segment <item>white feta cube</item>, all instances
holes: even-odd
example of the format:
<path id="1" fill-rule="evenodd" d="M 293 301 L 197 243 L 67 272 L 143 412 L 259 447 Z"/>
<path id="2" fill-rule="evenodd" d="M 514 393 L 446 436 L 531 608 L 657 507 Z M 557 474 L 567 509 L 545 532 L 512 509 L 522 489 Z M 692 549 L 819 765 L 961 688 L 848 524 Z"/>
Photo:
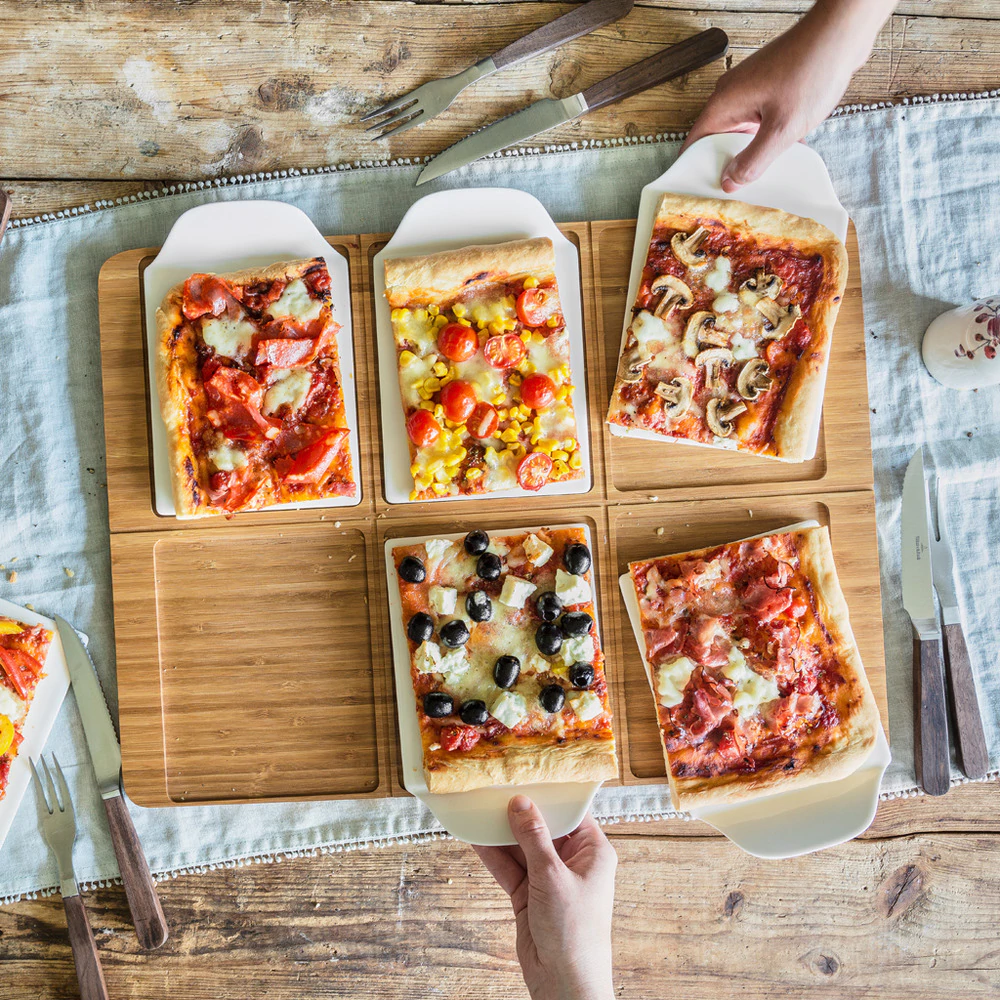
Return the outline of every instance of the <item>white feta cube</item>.
<path id="1" fill-rule="evenodd" d="M 525 580 L 516 577 L 509 574 L 505 579 L 499 599 L 501 603 L 513 608 L 523 608 L 528 597 L 537 589 L 535 585 Z"/>
<path id="2" fill-rule="evenodd" d="M 532 651 L 528 655 L 524 662 L 524 672 L 539 674 L 552 671 L 552 665 L 546 658 L 536 651 Z"/>
<path id="3" fill-rule="evenodd" d="M 457 591 L 455 588 L 445 587 L 435 585 L 429 588 L 428 597 L 429 603 L 432 609 L 439 615 L 449 615 L 453 613 L 456 607 Z"/>
<path id="4" fill-rule="evenodd" d="M 415 668 L 420 673 L 431 673 L 438 672 L 440 668 L 441 653 L 439 645 L 426 639 L 418 647 L 414 655 Z"/>
<path id="5" fill-rule="evenodd" d="M 591 598 L 591 586 L 583 576 L 567 573 L 560 568 L 556 573 L 556 583 L 555 592 L 565 606 L 569 606 L 589 602 Z"/>
<path id="6" fill-rule="evenodd" d="M 466 674 L 470 665 L 468 650 L 464 646 L 450 650 L 441 657 L 436 671 L 443 674 L 447 683 L 454 683 Z"/>
<path id="7" fill-rule="evenodd" d="M 441 558 L 449 549 L 453 547 L 453 542 L 442 539 L 430 539 L 425 542 L 425 550 L 429 560 L 436 560 Z"/>
<path id="8" fill-rule="evenodd" d="M 489 709 L 491 715 L 509 729 L 513 728 L 529 714 L 524 697 L 519 694 L 504 690 L 495 699 Z"/>
<path id="9" fill-rule="evenodd" d="M 694 662 L 684 655 L 674 658 L 659 665 L 656 670 L 656 691 L 660 704 L 668 709 L 683 702 L 685 688 L 695 667 Z"/>
<path id="10" fill-rule="evenodd" d="M 563 662 L 567 667 L 577 662 L 593 663 L 596 651 L 592 635 L 583 635 L 566 638 L 563 643 L 561 650 Z"/>
<path id="11" fill-rule="evenodd" d="M 533 534 L 530 534 L 523 544 L 525 553 L 534 566 L 541 566 L 548 562 L 553 553 L 553 549 L 543 541 Z"/>
<path id="12" fill-rule="evenodd" d="M 578 719 L 585 722 L 593 719 L 604 713 L 604 707 L 599 697 L 593 691 L 584 691 L 580 692 L 571 692 L 568 696 L 569 703 L 574 713 Z"/>

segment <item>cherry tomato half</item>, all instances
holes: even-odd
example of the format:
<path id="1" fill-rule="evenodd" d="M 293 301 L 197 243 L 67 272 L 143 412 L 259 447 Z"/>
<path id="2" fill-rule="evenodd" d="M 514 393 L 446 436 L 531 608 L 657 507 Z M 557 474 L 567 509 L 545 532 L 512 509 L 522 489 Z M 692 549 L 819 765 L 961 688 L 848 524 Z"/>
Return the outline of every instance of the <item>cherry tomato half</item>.
<path id="1" fill-rule="evenodd" d="M 468 360 L 474 356 L 478 349 L 478 335 L 472 328 L 459 323 L 450 323 L 443 327 L 438 334 L 438 347 L 442 354 L 450 360 L 458 362 Z"/>
<path id="2" fill-rule="evenodd" d="M 559 311 L 560 305 L 558 294 L 555 288 L 536 287 L 524 289 L 518 297 L 516 304 L 516 311 L 521 322 L 527 326 L 536 327 L 544 325 L 548 318 Z"/>
<path id="3" fill-rule="evenodd" d="M 543 452 L 534 452 L 525 456 L 521 461 L 517 470 L 517 476 L 520 486 L 527 490 L 535 491 L 539 490 L 547 483 L 553 467 L 552 459 Z"/>
<path id="4" fill-rule="evenodd" d="M 476 390 L 472 383 L 460 380 L 456 380 L 446 384 L 440 391 L 439 400 L 444 409 L 446 417 L 450 420 L 459 423 L 465 421 L 473 412 L 476 406 L 477 398 Z"/>
<path id="5" fill-rule="evenodd" d="M 484 345 L 484 354 L 488 363 L 493 367 L 499 369 L 505 369 L 516 367 L 524 358 L 526 354 L 526 348 L 520 337 L 515 334 L 510 333 L 492 337 Z"/>
<path id="6" fill-rule="evenodd" d="M 418 448 L 427 447 L 433 444 L 439 437 L 441 428 L 431 412 L 423 409 L 418 409 L 413 412 L 407 420 L 406 427 L 409 438 Z"/>
<path id="7" fill-rule="evenodd" d="M 496 433 L 499 425 L 499 418 L 496 408 L 489 403 L 480 402 L 475 407 L 466 423 L 468 432 L 474 437 L 482 439 L 493 437 Z"/>
<path id="8" fill-rule="evenodd" d="M 533 409 L 540 410 L 551 406 L 555 399 L 556 387 L 552 379 L 542 373 L 534 373 L 524 377 L 521 388 L 521 397 L 524 404 Z"/>

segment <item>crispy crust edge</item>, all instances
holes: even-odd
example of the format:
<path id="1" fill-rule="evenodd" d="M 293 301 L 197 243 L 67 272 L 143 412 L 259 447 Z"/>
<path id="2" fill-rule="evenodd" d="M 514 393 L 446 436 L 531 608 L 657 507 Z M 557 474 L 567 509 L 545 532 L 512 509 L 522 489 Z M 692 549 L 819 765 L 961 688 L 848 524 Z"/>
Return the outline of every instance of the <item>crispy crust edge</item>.
<path id="1" fill-rule="evenodd" d="M 502 281 L 529 273 L 547 277 L 555 272 L 555 256 L 553 242 L 548 238 L 542 237 L 490 245 L 473 245 L 459 249 L 407 258 L 385 259 L 385 294 L 392 308 L 415 304 L 434 304 L 470 286 Z"/>
<path id="2" fill-rule="evenodd" d="M 456 759 L 435 770 L 424 770 L 429 791 L 433 793 L 451 793 L 499 785 L 519 785 L 544 782 L 591 781 L 611 780 L 619 775 L 614 737 L 610 735 L 600 738 L 582 738 L 561 746 L 515 745 L 505 746 L 487 757 L 468 756 Z"/>

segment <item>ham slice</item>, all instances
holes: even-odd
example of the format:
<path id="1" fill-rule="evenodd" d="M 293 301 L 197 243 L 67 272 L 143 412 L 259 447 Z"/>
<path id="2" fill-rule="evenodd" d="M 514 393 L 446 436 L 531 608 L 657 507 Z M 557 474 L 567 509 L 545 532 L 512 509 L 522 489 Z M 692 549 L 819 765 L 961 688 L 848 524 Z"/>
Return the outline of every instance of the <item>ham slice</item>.
<path id="1" fill-rule="evenodd" d="M 182 312 L 186 319 L 192 320 L 208 315 L 218 317 L 225 313 L 234 319 L 242 312 L 240 304 L 228 282 L 215 275 L 194 274 L 185 283 L 182 295 Z"/>
<path id="2" fill-rule="evenodd" d="M 790 607 L 793 597 L 792 589 L 774 590 L 761 580 L 754 580 L 748 586 L 744 594 L 743 601 L 745 607 L 756 617 L 759 622 L 766 624 Z"/>
<path id="3" fill-rule="evenodd" d="M 647 630 L 644 634 L 647 660 L 652 664 L 656 665 L 661 661 L 669 656 L 676 656 L 679 652 L 683 642 L 683 634 L 678 628 L 671 626 L 663 628 Z"/>
<path id="4" fill-rule="evenodd" d="M 253 440 L 262 436 L 269 439 L 277 438 L 282 425 L 280 420 L 269 420 L 259 411 L 263 400 L 264 388 L 255 378 L 238 369 L 219 366 L 204 385 L 212 410 L 208 415 L 211 420 L 213 410 L 217 418 L 213 422 L 230 440 Z"/>

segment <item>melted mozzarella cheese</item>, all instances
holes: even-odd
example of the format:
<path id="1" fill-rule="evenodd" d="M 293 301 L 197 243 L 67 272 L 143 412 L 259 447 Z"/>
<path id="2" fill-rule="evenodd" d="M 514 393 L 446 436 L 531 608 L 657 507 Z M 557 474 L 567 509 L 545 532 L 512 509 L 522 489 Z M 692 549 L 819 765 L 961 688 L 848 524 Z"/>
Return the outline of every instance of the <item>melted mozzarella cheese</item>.
<path id="1" fill-rule="evenodd" d="M 204 319 L 201 328 L 201 336 L 205 343 L 223 357 L 238 359 L 247 353 L 251 345 L 252 338 L 256 331 L 256 326 L 248 321 L 242 316 L 234 321 L 225 317 Z"/>
<path id="2" fill-rule="evenodd" d="M 490 714 L 508 728 L 513 728 L 529 714 L 526 702 L 522 695 L 508 691 L 502 691 L 493 701 L 489 708 Z"/>
<path id="3" fill-rule="evenodd" d="M 556 579 L 555 592 L 564 605 L 573 605 L 588 602 L 591 598 L 591 591 L 590 584 L 583 576 L 567 573 L 560 568 L 556 573 Z"/>
<path id="4" fill-rule="evenodd" d="M 729 258 L 724 256 L 718 256 L 703 279 L 706 286 L 716 292 L 722 292 L 728 289 L 731 276 L 731 262 Z"/>
<path id="5" fill-rule="evenodd" d="M 245 453 L 235 444 L 224 442 L 208 451 L 208 458 L 211 465 L 218 471 L 232 471 L 246 467 L 248 459 Z"/>
<path id="6" fill-rule="evenodd" d="M 1 683 L 0 685 L 0 714 L 8 717 L 13 724 L 19 722 L 26 713 L 28 703 L 23 700 L 14 692 Z"/>
<path id="7" fill-rule="evenodd" d="M 451 615 L 454 611 L 456 606 L 457 592 L 455 588 L 434 585 L 429 588 L 428 598 L 431 608 L 439 615 Z"/>
<path id="8" fill-rule="evenodd" d="M 305 402 L 312 384 L 312 374 L 305 369 L 279 369 L 272 374 L 276 380 L 266 392 L 263 401 L 263 412 L 269 415 L 274 413 L 287 404 L 291 413 L 297 412 Z"/>
<path id="9" fill-rule="evenodd" d="M 749 667 L 741 651 L 735 645 L 729 652 L 729 661 L 722 669 L 723 674 L 737 685 L 733 697 L 733 703 L 741 719 L 758 712 L 761 706 L 778 698 L 780 693 L 774 681 L 757 673 Z"/>
<path id="10" fill-rule="evenodd" d="M 647 357 L 675 339 L 669 328 L 665 322 L 644 309 L 638 313 L 633 320 L 630 328 L 636 340 L 640 353 Z"/>
<path id="11" fill-rule="evenodd" d="M 407 364 L 402 366 L 399 371 L 399 377 L 401 393 L 404 405 L 415 408 L 419 406 L 421 399 L 417 385 L 430 376 L 437 357 L 420 358 L 415 356 Z"/>
<path id="12" fill-rule="evenodd" d="M 527 538 L 523 544 L 524 552 L 535 567 L 541 566 L 548 562 L 553 553 L 553 549 L 543 541 L 531 533 Z"/>
<path id="13" fill-rule="evenodd" d="M 537 589 L 536 585 L 509 574 L 505 579 L 499 599 L 500 602 L 512 608 L 522 609 L 528 597 Z"/>
<path id="14" fill-rule="evenodd" d="M 300 278 L 287 285 L 279 298 L 267 310 L 274 319 L 287 317 L 301 321 L 308 322 L 318 318 L 322 310 L 323 304 L 321 300 L 313 298 L 305 282 Z"/>
<path id="15" fill-rule="evenodd" d="M 734 359 L 737 361 L 744 361 L 758 356 L 757 346 L 752 339 L 744 337 L 737 333 L 732 337 L 731 347 Z"/>
<path id="16" fill-rule="evenodd" d="M 574 713 L 579 720 L 584 722 L 592 720 L 603 713 L 604 707 L 599 697 L 593 691 L 571 692 L 567 699 Z"/>
<path id="17" fill-rule="evenodd" d="M 516 475 L 517 461 L 508 451 L 499 452 L 488 449 L 485 454 L 485 467 L 484 484 L 486 489 L 491 491 L 512 489 L 518 486 Z"/>
<path id="18" fill-rule="evenodd" d="M 454 543 L 448 540 L 442 539 L 430 539 L 425 542 L 425 550 L 429 559 L 434 560 L 438 560 L 452 547 Z"/>
<path id="19" fill-rule="evenodd" d="M 723 313 L 734 313 L 739 309 L 740 301 L 737 296 L 730 292 L 724 291 L 717 295 L 713 301 L 712 305 L 712 309 L 716 314 Z"/>
<path id="20" fill-rule="evenodd" d="M 663 663 L 656 670 L 655 678 L 656 682 L 656 691 L 660 704 L 666 708 L 670 708 L 680 704 L 684 697 L 683 692 L 695 667 L 695 663 L 687 657 L 679 656 Z"/>

